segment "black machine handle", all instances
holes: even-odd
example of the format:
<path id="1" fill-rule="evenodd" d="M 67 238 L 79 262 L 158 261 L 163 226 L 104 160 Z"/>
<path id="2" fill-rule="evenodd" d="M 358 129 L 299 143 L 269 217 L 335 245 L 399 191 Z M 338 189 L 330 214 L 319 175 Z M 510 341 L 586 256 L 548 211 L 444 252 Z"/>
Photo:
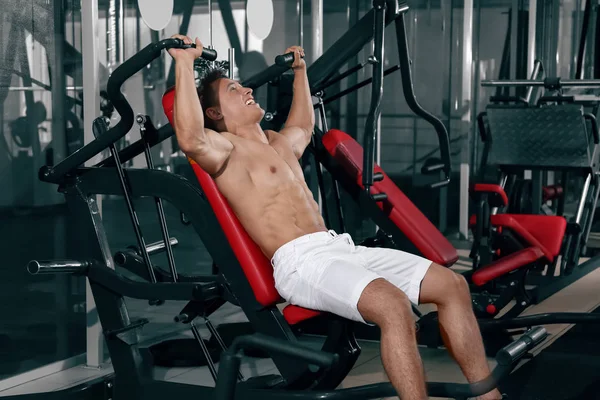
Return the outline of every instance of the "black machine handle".
<path id="1" fill-rule="evenodd" d="M 170 38 L 150 44 L 120 65 L 111 75 L 107 84 L 107 96 L 121 117 L 120 121 L 106 133 L 92 141 L 53 167 L 45 166 L 40 169 L 39 176 L 42 181 L 57 183 L 67 174 L 92 158 L 127 134 L 133 125 L 134 119 L 133 110 L 121 91 L 123 83 L 161 55 L 162 50 L 173 48 L 188 48 L 195 47 L 195 44 L 187 45 L 180 39 Z M 211 60 L 215 60 L 217 56 L 216 50 L 204 48 L 201 57 Z"/>
<path id="2" fill-rule="evenodd" d="M 266 69 L 249 78 L 242 83 L 243 86 L 253 89 L 263 86 L 265 84 L 274 80 L 291 68 L 294 60 L 294 53 L 286 53 L 286 54 L 275 56 L 275 63 Z"/>

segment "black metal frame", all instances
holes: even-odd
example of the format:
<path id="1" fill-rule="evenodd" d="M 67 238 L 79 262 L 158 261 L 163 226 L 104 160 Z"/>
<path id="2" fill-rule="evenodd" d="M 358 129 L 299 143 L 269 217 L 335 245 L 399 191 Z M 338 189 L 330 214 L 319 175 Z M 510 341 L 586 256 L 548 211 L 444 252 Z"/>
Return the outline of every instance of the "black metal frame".
<path id="1" fill-rule="evenodd" d="M 220 228 L 210 206 L 197 185 L 180 176 L 157 170 L 124 170 L 127 178 L 127 191 L 125 196 L 138 197 L 152 197 L 166 200 L 183 212 L 201 238 L 215 262 L 219 265 L 219 276 L 214 278 L 213 285 L 221 285 L 220 293 L 226 292 L 233 295 L 236 304 L 240 305 L 256 332 L 262 332 L 287 340 L 296 341 L 294 333 L 284 320 L 276 306 L 264 307 L 258 304 L 238 262 L 233 255 L 231 248 L 225 244 L 227 240 Z M 92 195 L 101 194 L 124 195 L 122 179 L 113 168 L 93 168 L 81 168 L 69 174 L 69 178 L 61 184 L 60 190 L 66 194 L 68 204 L 80 217 L 87 214 L 90 221 L 89 225 L 96 236 L 98 246 L 95 250 L 85 249 L 82 253 L 93 254 L 96 258 L 101 259 L 108 265 L 112 264 L 110 252 L 99 215 L 94 209 L 95 204 L 91 199 Z M 301 388 L 308 387 L 328 389 L 336 387 L 347 374 L 354 364 L 360 353 L 351 331 L 349 322 L 339 322 L 331 326 L 333 332 L 324 345 L 324 349 L 338 354 L 343 361 L 339 366 L 328 371 L 311 371 L 308 365 L 275 356 L 274 361 L 282 375 L 290 386 Z M 210 282 L 210 276 L 202 280 Z M 136 270 L 143 273 L 143 267 Z"/>
<path id="2" fill-rule="evenodd" d="M 345 360 L 339 360 L 336 353 L 314 351 L 296 343 L 266 335 L 243 336 L 236 339 L 230 349 L 222 355 L 218 379 L 215 388 L 197 385 L 157 381 L 152 378 L 151 370 L 139 346 L 139 331 L 148 322 L 144 320 L 133 321 L 129 318 L 123 296 L 139 299 L 180 300 L 202 301 L 207 298 L 203 285 L 192 283 L 187 284 L 143 283 L 135 282 L 121 276 L 102 262 L 91 261 L 66 261 L 42 262 L 32 261 L 28 266 L 29 273 L 35 274 L 68 273 L 87 276 L 96 304 L 115 372 L 112 399 L 121 400 L 140 397 L 146 399 L 162 399 L 167 396 L 212 398 L 216 400 L 241 399 L 365 399 L 397 395 L 390 382 L 386 382 L 339 390 L 325 390 L 317 386 L 295 388 L 275 377 L 264 377 L 259 381 L 237 382 L 236 378 L 241 360 L 240 350 L 249 347 L 266 349 L 273 359 L 283 355 L 297 363 L 318 365 L 320 369 L 331 369 Z M 476 383 L 468 384 L 427 382 L 428 395 L 464 399 L 489 392 L 510 372 L 517 361 L 546 338 L 547 334 L 544 328 L 538 327 L 527 332 L 519 339 L 506 346 L 498 352 L 496 358 L 498 365 L 488 377 Z"/>

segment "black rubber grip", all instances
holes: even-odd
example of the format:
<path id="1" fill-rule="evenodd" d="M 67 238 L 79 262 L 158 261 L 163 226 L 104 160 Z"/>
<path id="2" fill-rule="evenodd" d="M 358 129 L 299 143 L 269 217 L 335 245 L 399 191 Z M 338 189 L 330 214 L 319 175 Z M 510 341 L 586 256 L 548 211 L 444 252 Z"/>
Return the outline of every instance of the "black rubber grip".
<path id="1" fill-rule="evenodd" d="M 280 66 L 284 66 L 291 67 L 294 61 L 295 57 L 293 52 L 292 52 L 276 56 L 275 59 L 275 64 Z"/>
<path id="2" fill-rule="evenodd" d="M 204 47 L 202 53 L 201 57 L 210 61 L 212 61 L 216 60 L 217 56 L 217 54 L 216 50 Z M 184 42 L 179 39 L 175 39 L 181 42 L 178 46 L 172 46 L 174 47 L 178 47 L 183 49 L 196 48 L 196 44 L 192 43 L 193 44 L 184 44 L 182 43 Z"/>

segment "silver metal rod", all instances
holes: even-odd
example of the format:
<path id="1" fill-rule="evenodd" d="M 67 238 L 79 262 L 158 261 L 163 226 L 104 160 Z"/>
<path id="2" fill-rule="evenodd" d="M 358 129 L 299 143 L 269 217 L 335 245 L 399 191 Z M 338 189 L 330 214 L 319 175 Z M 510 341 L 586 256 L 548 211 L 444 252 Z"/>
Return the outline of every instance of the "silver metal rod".
<path id="1" fill-rule="evenodd" d="M 229 78 L 233 80 L 235 79 L 235 49 L 233 48 L 229 48 L 228 51 L 229 74 Z"/>
<path id="2" fill-rule="evenodd" d="M 117 60 L 117 16 L 117 7 L 116 0 L 109 0 L 109 6 L 107 22 L 107 61 L 109 72 L 110 74 L 116 68 Z"/>
<path id="3" fill-rule="evenodd" d="M 117 62 L 119 65 L 125 61 L 124 48 L 125 44 L 124 37 L 124 22 L 125 18 L 124 11 L 124 4 L 125 0 L 119 0 L 119 11 L 117 19 L 118 25 L 118 29 L 116 33 L 117 37 L 118 45 L 118 58 Z"/>
<path id="4" fill-rule="evenodd" d="M 10 91 L 49 91 L 52 89 L 38 86 L 0 86 L 0 88 L 6 88 Z M 82 91 L 84 90 L 83 86 L 66 86 L 66 91 Z M 156 86 L 152 85 L 143 85 L 144 90 L 154 90 Z"/>
<path id="5" fill-rule="evenodd" d="M 212 0 L 208 0 L 208 4 L 209 22 L 209 46 L 212 50 L 214 48 L 213 45 L 213 24 L 212 5 Z"/>
<path id="6" fill-rule="evenodd" d="M 146 248 L 148 255 L 153 255 L 165 250 L 166 246 L 164 241 L 161 240 L 150 244 L 146 245 Z M 175 246 L 178 244 L 178 240 L 174 237 L 171 237 L 169 241 L 171 245 L 171 246 Z"/>
<path id="7" fill-rule="evenodd" d="M 584 208 L 587 202 L 587 198 L 589 189 L 590 187 L 592 175 L 588 174 L 585 182 L 580 200 L 578 207 L 576 216 L 575 223 L 579 224 L 581 220 L 583 214 Z"/>
<path id="8" fill-rule="evenodd" d="M 542 64 L 540 60 L 536 60 L 534 64 L 533 70 L 531 76 L 530 75 L 530 80 L 536 80 L 538 77 L 538 73 L 539 75 L 542 65 Z M 533 86 L 530 86 L 527 91 L 525 99 L 529 104 L 533 91 Z"/>
<path id="9" fill-rule="evenodd" d="M 545 86 L 545 80 L 485 80 L 481 82 L 481 86 L 488 87 L 518 86 Z M 600 88 L 600 79 L 588 79 L 584 80 L 568 79 L 560 80 L 559 83 L 561 87 L 585 87 Z"/>
<path id="10" fill-rule="evenodd" d="M 47 274 L 67 274 L 82 273 L 89 266 L 88 262 L 68 260 L 63 260 L 41 261 L 33 260 L 28 263 L 27 268 L 28 272 L 32 275 Z"/>
<path id="11" fill-rule="evenodd" d="M 304 21 L 303 17 L 304 13 L 304 0 L 298 0 L 298 5 L 299 25 L 299 46 L 304 49 L 304 39 L 303 30 Z"/>

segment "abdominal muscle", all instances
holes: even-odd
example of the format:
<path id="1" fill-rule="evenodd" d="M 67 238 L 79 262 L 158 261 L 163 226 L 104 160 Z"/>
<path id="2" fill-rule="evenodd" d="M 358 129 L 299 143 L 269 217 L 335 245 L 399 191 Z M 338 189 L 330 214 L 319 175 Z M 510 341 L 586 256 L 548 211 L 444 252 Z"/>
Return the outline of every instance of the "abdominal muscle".
<path id="1" fill-rule="evenodd" d="M 319 212 L 318 207 L 312 198 L 311 194 L 306 194 L 301 184 L 297 182 L 284 185 L 276 193 L 255 194 L 251 200 L 254 204 L 247 207 L 241 207 L 241 211 L 237 212 L 240 221 L 250 236 L 262 250 L 266 257 L 271 259 L 278 248 L 287 243 L 299 237 L 315 232 L 327 230 Z"/>
<path id="2" fill-rule="evenodd" d="M 241 160 L 231 160 L 228 170 L 217 181 L 217 185 L 247 232 L 259 247 L 267 258 L 271 259 L 278 248 L 295 239 L 308 234 L 328 230 L 320 214 L 318 206 L 306 184 L 300 167 L 294 172 L 284 160 L 276 155 L 269 157 L 263 153 L 259 163 L 245 163 Z M 269 171 L 269 165 L 276 165 L 277 172 L 273 173 Z M 243 172 L 239 164 L 247 164 Z M 256 157 L 252 161 L 257 162 Z"/>

